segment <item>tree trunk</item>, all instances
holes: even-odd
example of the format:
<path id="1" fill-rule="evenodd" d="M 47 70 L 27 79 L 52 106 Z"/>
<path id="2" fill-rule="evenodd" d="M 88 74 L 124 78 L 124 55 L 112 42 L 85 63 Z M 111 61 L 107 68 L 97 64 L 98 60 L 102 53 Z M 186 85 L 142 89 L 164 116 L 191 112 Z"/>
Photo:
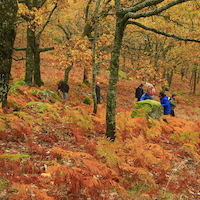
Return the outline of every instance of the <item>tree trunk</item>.
<path id="1" fill-rule="evenodd" d="M 197 77 L 197 68 L 195 66 L 194 71 L 194 82 L 193 93 L 194 95 L 196 91 Z"/>
<path id="2" fill-rule="evenodd" d="M 65 75 L 64 82 L 67 83 L 68 83 L 68 81 L 69 73 L 73 65 L 73 64 L 69 66 L 68 66 L 65 71 Z"/>
<path id="3" fill-rule="evenodd" d="M 198 71 L 197 83 L 198 85 L 200 78 L 200 67 Z"/>
<path id="4" fill-rule="evenodd" d="M 185 68 L 182 67 L 181 70 L 181 79 L 182 81 L 185 74 Z"/>
<path id="5" fill-rule="evenodd" d="M 27 85 L 32 86 L 32 81 L 34 66 L 34 61 L 33 52 L 31 46 L 34 46 L 34 33 L 31 29 L 27 27 L 27 40 L 26 57 L 26 66 L 25 79 L 25 83 L 26 81 Z"/>
<path id="6" fill-rule="evenodd" d="M 94 104 L 93 113 L 97 114 L 97 105 L 96 88 L 96 79 L 97 71 L 97 67 L 95 59 L 96 49 L 97 36 L 98 26 L 98 13 L 100 2 L 100 0 L 98 0 L 96 1 L 95 14 L 95 18 L 94 16 L 95 20 L 94 30 L 93 43 L 93 57 L 92 55 L 93 62 L 92 75 L 93 73 L 92 84 L 92 95 Z"/>
<path id="7" fill-rule="evenodd" d="M 124 25 L 120 16 L 117 16 L 116 22 L 115 37 L 112 51 L 111 55 L 110 70 L 109 84 L 107 94 L 107 100 L 106 119 L 106 136 L 113 141 L 114 141 L 115 137 L 115 115 L 117 92 L 118 71 L 119 69 L 119 61 L 120 51 L 122 43 L 123 36 L 125 25 Z"/>
<path id="8" fill-rule="evenodd" d="M 171 71 L 171 75 L 168 68 L 167 70 L 167 80 L 169 87 L 170 88 L 172 80 L 173 74 L 173 68 Z"/>
<path id="9" fill-rule="evenodd" d="M 36 46 L 34 54 L 34 83 L 35 87 L 36 85 L 40 87 L 42 84 L 41 80 L 40 67 L 40 55 L 39 48 L 40 47 Z"/>
<path id="10" fill-rule="evenodd" d="M 16 34 L 16 17 L 18 8 L 17 1 L 15 0 L 9 0 L 11 1 L 5 0 L 1 0 L 0 9 L 0 27 L 1 25 L 0 32 L 0 101 L 2 101 L 2 108 L 7 106 L 7 95 L 9 88 L 8 89 L 9 84 L 9 80 L 11 67 L 12 59 L 13 46 Z"/>
<path id="11" fill-rule="evenodd" d="M 84 66 L 84 72 L 83 79 L 83 83 L 85 83 L 87 85 L 89 83 L 88 78 L 88 72 Z"/>

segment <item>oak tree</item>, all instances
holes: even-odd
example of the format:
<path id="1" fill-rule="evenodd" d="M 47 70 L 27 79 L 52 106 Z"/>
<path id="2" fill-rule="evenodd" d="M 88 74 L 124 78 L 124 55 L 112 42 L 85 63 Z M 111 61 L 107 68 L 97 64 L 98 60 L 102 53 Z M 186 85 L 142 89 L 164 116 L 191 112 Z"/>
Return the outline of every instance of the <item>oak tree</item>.
<path id="1" fill-rule="evenodd" d="M 0 3 L 0 26 L 1 24 L 0 33 L 0 101 L 2 101 L 2 107 L 6 107 L 7 105 L 7 97 L 9 82 L 10 74 L 12 59 L 13 45 L 15 40 L 16 32 L 16 23 L 17 17 L 16 19 L 18 9 L 17 0 L 1 0 Z"/>
<path id="2" fill-rule="evenodd" d="M 195 4 L 190 4 L 190 1 L 184 0 L 173 0 L 169 1 L 157 0 L 142 0 L 135 3 L 130 2 L 126 2 L 119 0 L 115 0 L 116 18 L 115 37 L 113 45 L 112 53 L 111 54 L 110 71 L 109 84 L 107 94 L 107 99 L 106 122 L 106 136 L 112 140 L 116 139 L 115 138 L 115 114 L 117 91 L 117 87 L 119 64 L 119 59 L 121 47 L 125 29 L 128 25 L 134 25 L 142 28 L 147 31 L 151 31 L 158 34 L 163 35 L 167 37 L 171 37 L 175 38 L 179 40 L 186 41 L 196 42 L 200 43 L 200 41 L 196 39 L 192 39 L 176 35 L 177 34 L 172 34 L 166 31 L 160 30 L 154 26 L 150 27 L 144 24 L 142 19 L 155 16 L 154 17 L 158 16 L 166 11 L 172 12 L 173 10 L 171 8 L 180 4 L 187 2 L 189 2 L 185 4 L 186 7 L 191 6 L 192 8 Z"/>

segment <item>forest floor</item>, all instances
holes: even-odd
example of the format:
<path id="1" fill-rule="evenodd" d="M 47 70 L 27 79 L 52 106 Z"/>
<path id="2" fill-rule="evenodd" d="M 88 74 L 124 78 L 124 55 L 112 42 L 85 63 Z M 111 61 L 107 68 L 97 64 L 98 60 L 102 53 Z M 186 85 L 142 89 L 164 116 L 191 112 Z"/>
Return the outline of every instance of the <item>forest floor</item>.
<path id="1" fill-rule="evenodd" d="M 104 199 L 200 199 L 200 169 L 199 165 L 200 155 L 199 149 L 200 145 L 199 137 L 200 129 L 200 84 L 198 84 L 195 95 L 190 94 L 189 82 L 185 78 L 182 82 L 178 73 L 174 75 L 170 89 L 166 93 L 169 97 L 173 93 L 177 94 L 177 106 L 175 110 L 176 118 L 168 117 L 169 125 L 165 123 L 149 122 L 142 118 L 132 120 L 130 116 L 136 103 L 135 94 L 135 89 L 140 85 L 141 81 L 134 79 L 124 79 L 119 78 L 117 100 L 116 117 L 118 134 L 120 135 L 115 144 L 109 144 L 105 139 L 105 129 L 106 97 L 109 78 L 108 70 L 101 70 L 97 79 L 100 83 L 102 98 L 96 116 L 92 116 L 93 105 L 84 104 L 85 93 L 91 94 L 92 87 L 90 75 L 88 85 L 83 84 L 83 70 L 74 66 L 69 75 L 69 93 L 67 101 L 53 103 L 43 100 L 30 94 L 31 88 L 23 86 L 17 94 L 9 94 L 8 98 L 11 103 L 15 102 L 20 109 L 16 111 L 12 108 L 6 110 L 7 114 L 1 109 L 0 128 L 0 199 Z M 59 80 L 64 80 L 64 69 L 58 66 L 48 53 L 41 58 L 41 75 L 44 85 L 40 89 L 48 89 L 55 91 Z M 24 62 L 13 62 L 12 71 L 13 82 L 24 78 L 25 71 Z M 156 85 L 154 99 L 159 101 L 158 93 L 162 90 L 160 85 Z M 122 165 L 117 159 L 123 160 Z M 152 124 L 156 125 L 154 130 Z"/>

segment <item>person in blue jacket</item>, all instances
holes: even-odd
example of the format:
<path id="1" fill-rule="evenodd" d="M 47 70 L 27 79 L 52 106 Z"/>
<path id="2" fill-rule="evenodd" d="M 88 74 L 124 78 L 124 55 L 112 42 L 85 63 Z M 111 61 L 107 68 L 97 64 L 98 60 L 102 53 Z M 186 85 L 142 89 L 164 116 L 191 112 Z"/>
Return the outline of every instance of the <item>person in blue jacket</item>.
<path id="1" fill-rule="evenodd" d="M 151 89 L 148 88 L 146 93 L 145 93 L 141 96 L 140 101 L 146 100 L 150 99 L 148 100 L 153 100 L 153 96 L 151 94 Z"/>
<path id="2" fill-rule="evenodd" d="M 169 115 L 171 112 L 170 103 L 168 99 L 168 96 L 166 95 L 162 92 L 159 93 L 160 101 L 161 104 L 164 108 L 164 115 Z"/>

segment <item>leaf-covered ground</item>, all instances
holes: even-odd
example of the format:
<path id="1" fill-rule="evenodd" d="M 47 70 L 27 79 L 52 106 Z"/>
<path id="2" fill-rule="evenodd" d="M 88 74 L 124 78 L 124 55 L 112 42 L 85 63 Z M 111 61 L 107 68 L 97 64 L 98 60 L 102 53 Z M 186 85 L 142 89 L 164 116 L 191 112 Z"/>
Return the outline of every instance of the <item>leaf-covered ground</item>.
<path id="1" fill-rule="evenodd" d="M 58 81 L 64 79 L 64 69 L 60 69 L 56 64 L 51 64 L 52 56 L 47 54 L 42 58 L 41 67 L 42 79 L 45 85 L 40 88 L 31 88 L 23 84 L 24 74 L 24 63 L 13 63 L 12 72 L 13 79 L 8 99 L 9 108 L 0 111 L 0 199 L 89 199 L 190 199 L 200 199 L 200 169 L 199 165 L 200 155 L 200 141 L 199 137 L 200 129 L 200 95 L 190 95 L 189 82 L 180 80 L 180 74 L 175 73 L 170 91 L 165 94 L 170 96 L 173 92 L 177 94 L 176 118 L 168 116 L 165 121 L 147 120 L 143 117 L 131 119 L 131 113 L 136 102 L 135 90 L 141 82 L 133 77 L 119 78 L 116 117 L 116 139 L 114 143 L 108 142 L 105 138 L 106 124 L 105 120 L 106 106 L 106 96 L 109 74 L 107 70 L 101 70 L 97 79 L 100 83 L 102 99 L 96 115 L 92 115 L 93 105 L 84 104 L 83 100 L 91 91 L 91 77 L 89 77 L 90 83 L 86 85 L 82 83 L 83 75 L 83 70 L 74 67 L 70 73 L 69 80 L 69 101 L 63 101 L 56 95 L 49 100 L 43 98 L 42 91 L 47 90 L 55 91 Z M 160 85 L 156 85 L 156 92 L 154 99 L 158 101 L 158 94 L 161 89 Z M 198 85 L 197 94 L 199 94 L 200 89 Z"/>

